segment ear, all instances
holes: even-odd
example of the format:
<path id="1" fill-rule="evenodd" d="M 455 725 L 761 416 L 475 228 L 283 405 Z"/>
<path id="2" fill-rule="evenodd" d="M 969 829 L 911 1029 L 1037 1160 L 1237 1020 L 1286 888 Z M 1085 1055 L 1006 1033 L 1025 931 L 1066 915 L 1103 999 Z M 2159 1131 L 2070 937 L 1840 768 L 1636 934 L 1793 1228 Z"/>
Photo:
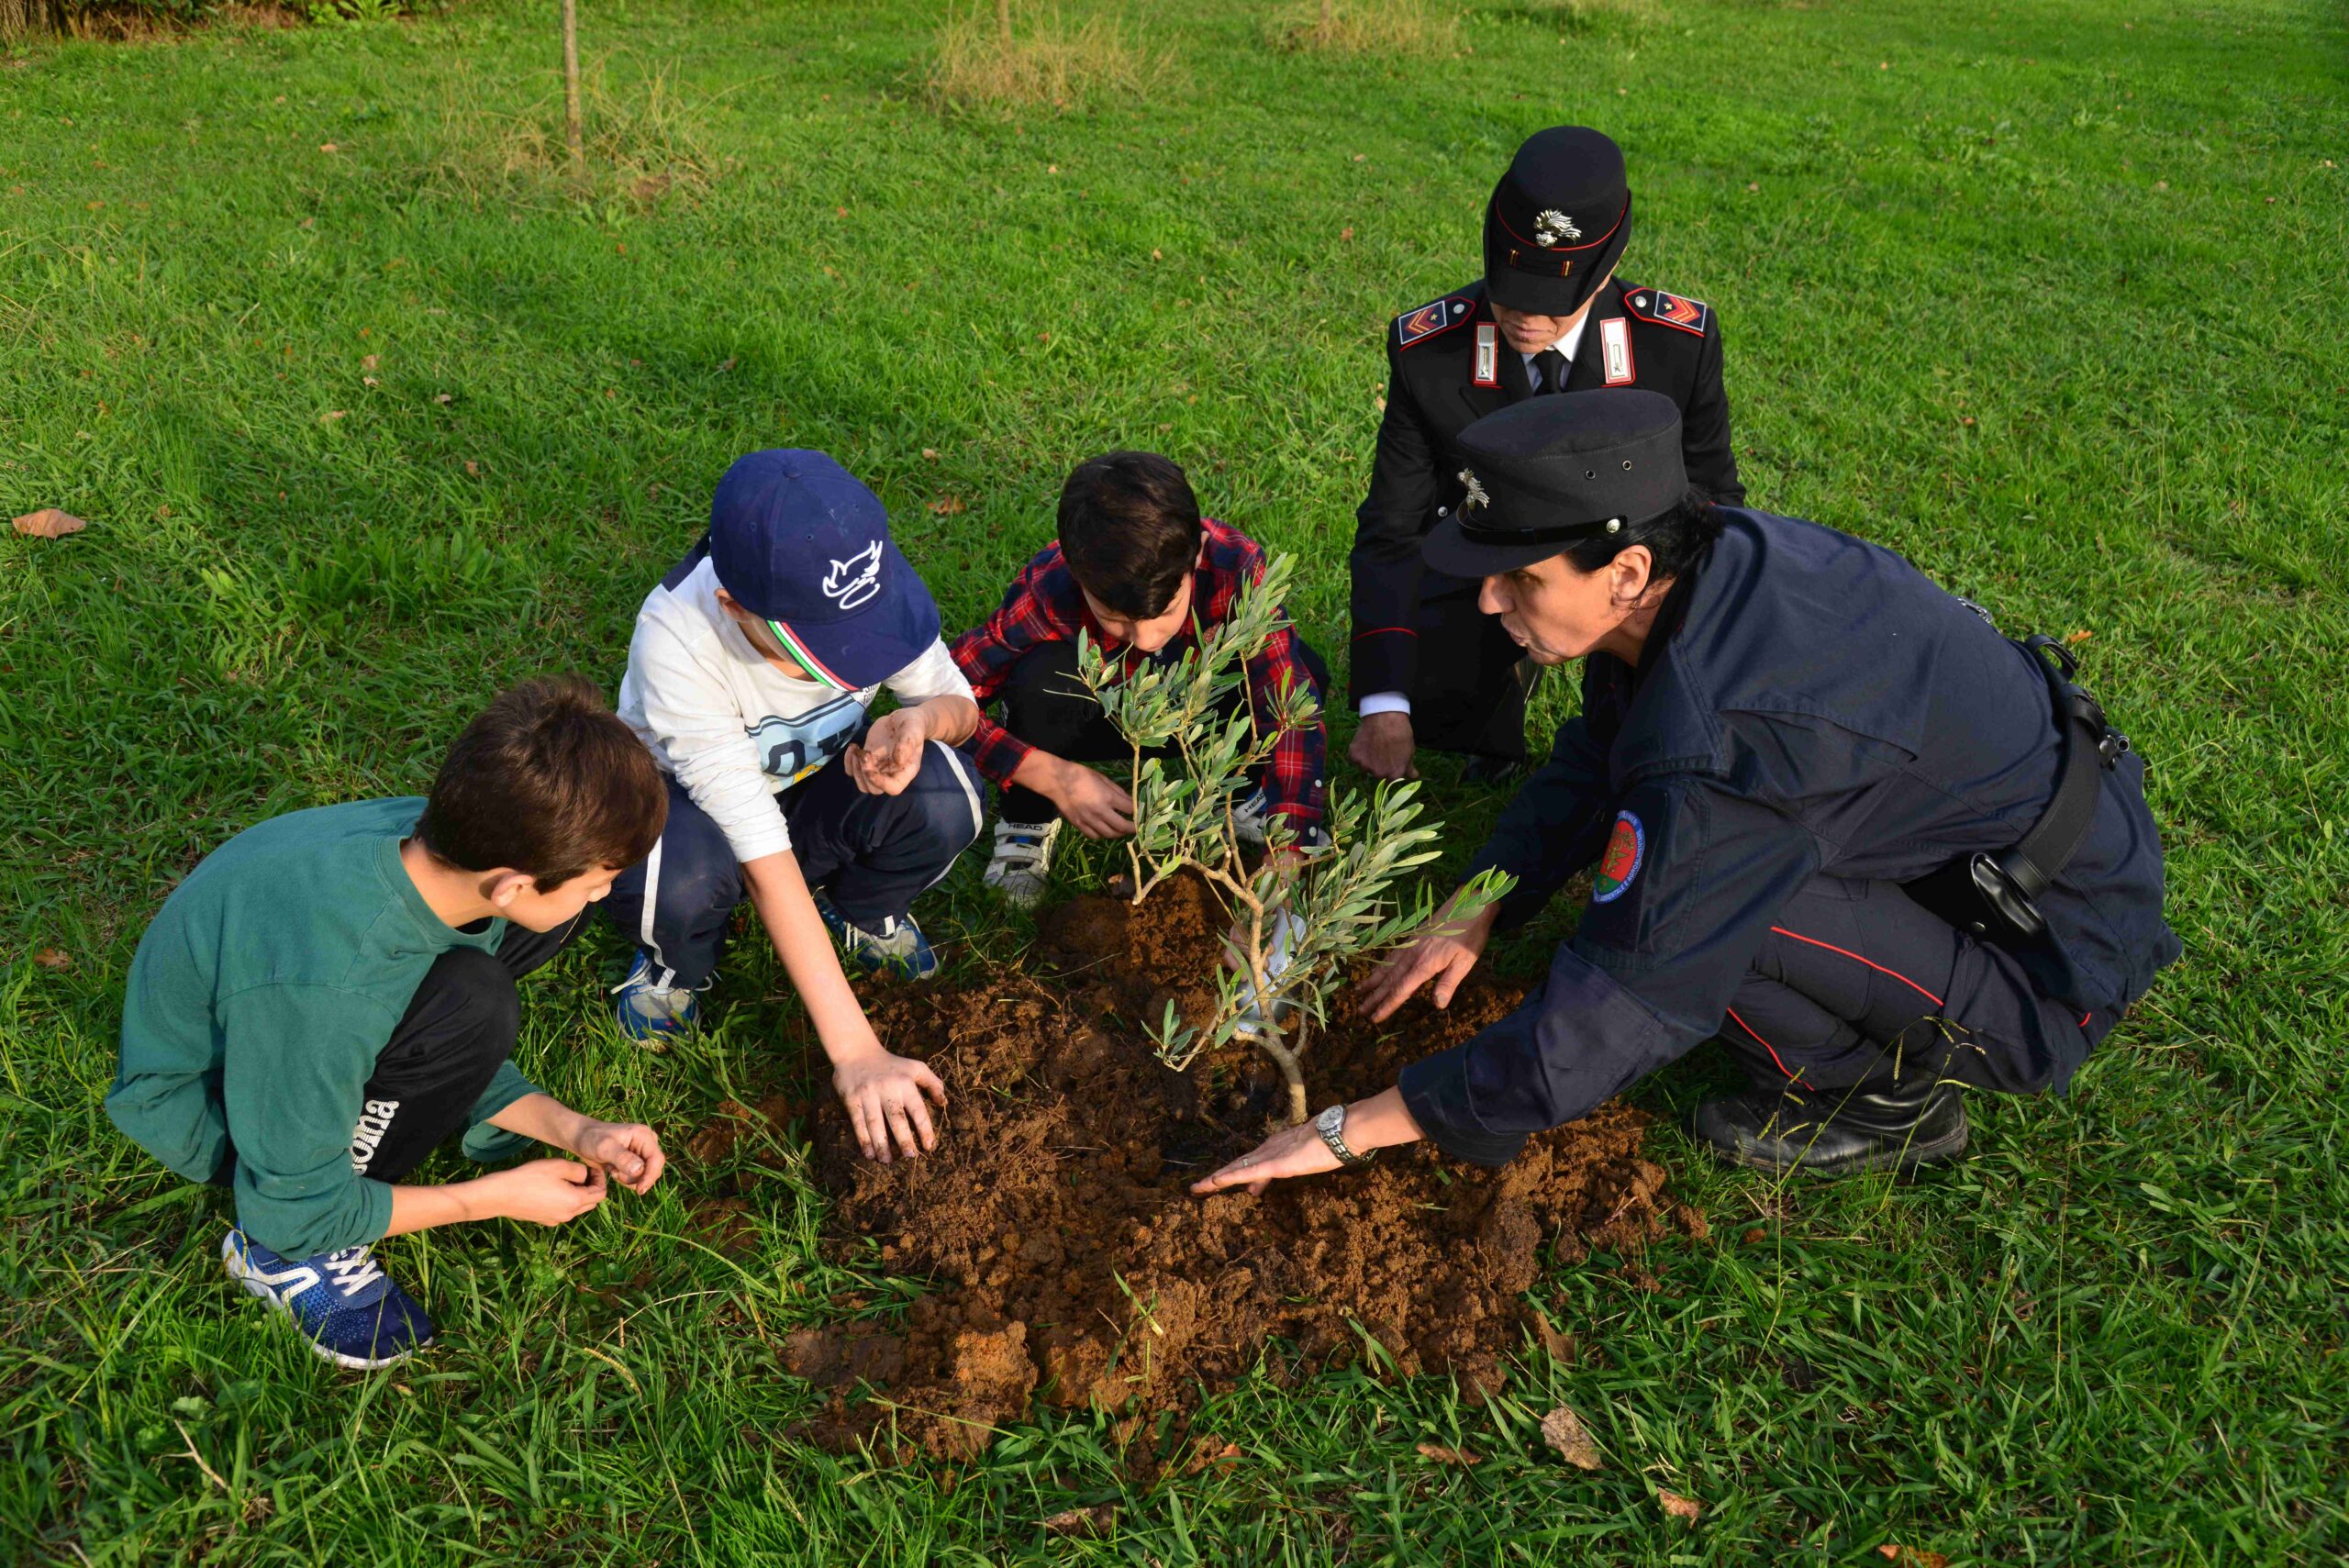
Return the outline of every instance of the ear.
<path id="1" fill-rule="evenodd" d="M 1635 543 L 1625 548 L 1615 556 L 1609 565 L 1610 599 L 1614 605 L 1627 608 L 1637 605 L 1652 582 L 1653 560 L 1652 550 L 1644 544 Z"/>
<path id="2" fill-rule="evenodd" d="M 529 874 L 509 868 L 501 868 L 484 874 L 484 892 L 489 902 L 500 911 L 508 910 L 522 892 L 534 888 L 535 881 Z"/>

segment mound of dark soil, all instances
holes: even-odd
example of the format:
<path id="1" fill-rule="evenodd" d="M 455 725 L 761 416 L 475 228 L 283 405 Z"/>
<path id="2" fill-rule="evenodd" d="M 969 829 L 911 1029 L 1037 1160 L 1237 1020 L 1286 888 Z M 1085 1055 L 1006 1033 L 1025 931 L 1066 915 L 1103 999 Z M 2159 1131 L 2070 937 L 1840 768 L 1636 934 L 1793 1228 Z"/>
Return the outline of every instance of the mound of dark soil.
<path id="1" fill-rule="evenodd" d="M 841 1442 L 883 1429 L 940 1456 L 973 1453 L 1037 1398 L 1057 1407 L 1175 1410 L 1253 1368 L 1277 1335 L 1316 1365 L 1356 1359 L 1374 1339 L 1402 1373 L 1450 1372 L 1474 1391 L 1497 1385 L 1500 1358 L 1520 1344 L 1544 1243 L 1570 1262 L 1600 1247 L 1631 1253 L 1673 1230 L 1703 1235 L 1702 1217 L 1664 1196 L 1665 1172 L 1640 1155 L 1646 1116 L 1619 1104 L 1535 1140 L 1511 1166 L 1495 1173 L 1453 1162 L 1426 1144 L 1386 1152 L 1370 1168 L 1277 1184 L 1264 1195 L 1189 1196 L 1185 1184 L 1252 1145 L 1268 1129 L 1276 1080 L 1259 1054 L 1242 1046 L 1177 1074 L 1159 1064 L 1135 1028 L 1173 996 L 1187 1013 L 1202 1005 L 1224 920 L 1200 884 L 1186 882 L 1157 891 L 1144 906 L 1084 897 L 1048 917 L 1040 952 L 1063 981 L 1055 990 L 1014 974 L 973 990 L 894 988 L 872 1005 L 877 1029 L 893 1049 L 929 1060 L 952 1095 L 935 1155 L 884 1166 L 859 1159 L 844 1111 L 828 1096 L 814 1118 L 818 1169 L 843 1227 L 877 1238 L 888 1267 L 934 1282 L 896 1328 L 861 1323 L 796 1332 L 785 1351 L 789 1369 L 838 1390 L 816 1434 Z M 1316 1106 L 1384 1089 L 1407 1062 L 1464 1040 L 1515 1004 L 1516 995 L 1472 983 L 1443 1013 L 1418 1002 L 1377 1029 L 1349 1018 L 1309 1044 L 1306 1071 Z"/>

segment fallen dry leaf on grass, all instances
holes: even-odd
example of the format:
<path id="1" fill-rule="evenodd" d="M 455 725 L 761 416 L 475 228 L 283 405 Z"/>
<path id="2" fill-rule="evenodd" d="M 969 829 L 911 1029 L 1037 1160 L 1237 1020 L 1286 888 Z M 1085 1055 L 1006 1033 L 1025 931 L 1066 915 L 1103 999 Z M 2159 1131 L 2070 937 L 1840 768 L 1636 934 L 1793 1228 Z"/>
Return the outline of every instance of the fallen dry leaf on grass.
<path id="1" fill-rule="evenodd" d="M 1568 1463 L 1586 1471 L 1596 1471 L 1603 1467 L 1603 1458 L 1578 1415 L 1569 1407 L 1561 1404 L 1543 1418 L 1541 1429 L 1544 1441 Z"/>
<path id="2" fill-rule="evenodd" d="M 1533 1315 L 1540 1340 L 1545 1351 L 1553 1361 L 1569 1365 L 1575 1362 L 1577 1351 L 1576 1342 L 1574 1336 L 1554 1327 L 1545 1315 L 1537 1311 Z"/>
<path id="3" fill-rule="evenodd" d="M 69 955 L 53 946 L 39 950 L 34 955 L 34 962 L 40 967 L 53 971 L 61 971 L 71 966 L 72 960 Z"/>
<path id="4" fill-rule="evenodd" d="M 84 520 L 54 507 L 49 507 L 14 517 L 14 528 L 21 535 L 33 538 L 56 539 L 82 531 L 87 526 Z"/>
<path id="5" fill-rule="evenodd" d="M 958 496 L 947 495 L 930 504 L 929 509 L 934 514 L 944 516 L 959 515 L 966 510 L 966 504 Z"/>
<path id="6" fill-rule="evenodd" d="M 1456 1449 L 1431 1442 L 1423 1441 L 1417 1445 L 1417 1453 L 1438 1463 L 1465 1466 L 1473 1466 L 1482 1462 L 1482 1457 L 1465 1449 Z"/>
<path id="7" fill-rule="evenodd" d="M 1242 1450 L 1236 1442 L 1220 1442 L 1212 1435 L 1203 1434 L 1194 1439 L 1191 1453 L 1184 1468 L 1185 1474 L 1196 1474 L 1212 1466 L 1230 1466 L 1238 1463 L 1243 1456 Z"/>
<path id="8" fill-rule="evenodd" d="M 1057 1535 L 1090 1534 L 1106 1528 L 1115 1517 L 1115 1504 L 1104 1503 L 1088 1507 L 1071 1509 L 1052 1516 L 1041 1521 L 1042 1529 L 1048 1533 Z"/>
<path id="9" fill-rule="evenodd" d="M 362 357 L 362 364 L 364 371 L 373 371 L 379 368 L 379 356 L 372 353 Z"/>
<path id="10" fill-rule="evenodd" d="M 2076 646 L 2088 639 L 2094 635 L 2092 631 L 2086 629 L 2075 629 L 2065 635 L 2064 641 L 2068 646 Z"/>
<path id="11" fill-rule="evenodd" d="M 1687 1522 L 1694 1522 L 1701 1512 L 1702 1505 L 1698 1500 L 1659 1488 L 1656 1495 L 1658 1502 L 1665 1514 Z"/>
<path id="12" fill-rule="evenodd" d="M 1877 1547 L 1878 1554 L 1906 1568 L 1946 1568 L 1948 1559 L 1944 1554 L 1924 1550 L 1887 1543 Z"/>
<path id="13" fill-rule="evenodd" d="M 338 421 L 347 417 L 347 410 L 329 410 L 321 414 L 319 417 L 321 423 L 329 423 Z"/>

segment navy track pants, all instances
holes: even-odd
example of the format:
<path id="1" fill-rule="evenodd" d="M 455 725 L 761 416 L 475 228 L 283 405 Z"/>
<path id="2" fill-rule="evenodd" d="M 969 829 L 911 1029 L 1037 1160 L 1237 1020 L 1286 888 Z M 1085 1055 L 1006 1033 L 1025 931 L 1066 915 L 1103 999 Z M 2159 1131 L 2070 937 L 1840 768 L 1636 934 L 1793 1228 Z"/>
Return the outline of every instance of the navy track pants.
<path id="1" fill-rule="evenodd" d="M 936 741 L 928 744 L 918 777 L 898 795 L 871 795 L 859 790 L 838 758 L 777 796 L 802 873 L 810 887 L 823 889 L 844 918 L 866 929 L 907 914 L 916 895 L 943 877 L 956 857 L 977 838 L 983 820 L 981 782 L 966 753 Z M 741 868 L 722 831 L 672 776 L 666 828 L 649 859 L 617 878 L 603 906 L 616 927 L 647 953 L 660 984 L 699 989 L 716 970 L 732 911 L 745 895 Z"/>

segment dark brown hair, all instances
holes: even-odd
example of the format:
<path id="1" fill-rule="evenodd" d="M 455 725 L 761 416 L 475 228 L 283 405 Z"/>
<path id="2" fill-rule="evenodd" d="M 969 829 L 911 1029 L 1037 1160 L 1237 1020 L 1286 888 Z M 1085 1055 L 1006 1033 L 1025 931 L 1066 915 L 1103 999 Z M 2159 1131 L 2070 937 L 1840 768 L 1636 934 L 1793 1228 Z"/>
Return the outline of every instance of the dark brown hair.
<path id="1" fill-rule="evenodd" d="M 1600 570 L 1631 544 L 1646 544 L 1652 554 L 1651 582 L 1676 579 L 1697 567 L 1723 529 L 1723 521 L 1708 497 L 1692 487 L 1668 511 L 1612 535 L 1579 539 L 1564 552 L 1571 566 L 1586 574 Z"/>
<path id="2" fill-rule="evenodd" d="M 607 706 L 595 686 L 576 677 L 524 682 L 499 695 L 458 737 L 442 762 L 416 833 L 435 859 L 470 872 L 510 868 L 529 874 L 543 894 L 596 867 L 629 867 L 648 856 L 665 825 L 667 787 L 648 749 Z"/>
<path id="3" fill-rule="evenodd" d="M 1161 454 L 1138 451 L 1115 451 L 1085 462 L 1073 473 L 1063 488 L 1058 507 L 1058 536 L 1066 562 L 1082 589 L 1119 616 L 1147 618 L 1165 612 L 1197 561 L 1204 530 L 1197 499 L 1181 467 Z"/>

